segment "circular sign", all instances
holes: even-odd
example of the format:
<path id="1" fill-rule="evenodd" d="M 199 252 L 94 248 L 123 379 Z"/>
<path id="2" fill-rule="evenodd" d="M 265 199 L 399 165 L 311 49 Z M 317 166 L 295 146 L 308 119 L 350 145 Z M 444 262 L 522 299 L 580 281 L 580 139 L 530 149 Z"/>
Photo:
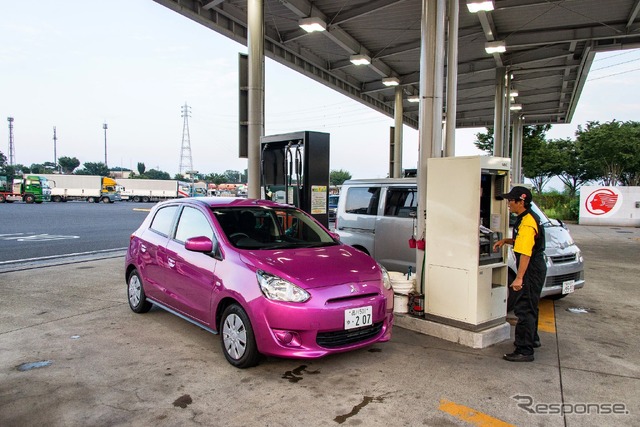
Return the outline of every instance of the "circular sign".
<path id="1" fill-rule="evenodd" d="M 585 203 L 585 207 L 590 214 L 599 216 L 609 214 L 613 214 L 619 208 L 622 203 L 622 197 L 620 192 L 614 188 L 601 188 L 594 191 L 587 196 Z"/>

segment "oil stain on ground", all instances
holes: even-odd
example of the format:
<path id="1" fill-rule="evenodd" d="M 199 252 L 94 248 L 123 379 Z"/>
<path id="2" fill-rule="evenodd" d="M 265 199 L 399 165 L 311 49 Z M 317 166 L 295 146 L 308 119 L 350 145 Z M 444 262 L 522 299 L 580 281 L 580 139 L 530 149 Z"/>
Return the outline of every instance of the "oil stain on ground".
<path id="1" fill-rule="evenodd" d="M 362 409 L 371 403 L 381 403 L 384 401 L 384 397 L 380 396 L 379 397 L 371 396 L 364 396 L 362 402 L 352 408 L 350 412 L 346 414 L 337 416 L 333 420 L 339 424 L 342 424 L 348 419 L 358 414 L 360 411 Z"/>
<path id="2" fill-rule="evenodd" d="M 186 394 L 182 396 L 181 396 L 173 402 L 173 405 L 184 409 L 185 408 L 193 402 L 193 401 L 190 395 Z"/>
<path id="3" fill-rule="evenodd" d="M 293 383 L 297 383 L 303 379 L 302 374 L 304 373 L 313 375 L 321 372 L 319 370 L 313 371 L 306 371 L 307 365 L 302 365 L 295 369 L 290 371 L 286 371 L 282 377 L 284 379 L 286 379 Z"/>

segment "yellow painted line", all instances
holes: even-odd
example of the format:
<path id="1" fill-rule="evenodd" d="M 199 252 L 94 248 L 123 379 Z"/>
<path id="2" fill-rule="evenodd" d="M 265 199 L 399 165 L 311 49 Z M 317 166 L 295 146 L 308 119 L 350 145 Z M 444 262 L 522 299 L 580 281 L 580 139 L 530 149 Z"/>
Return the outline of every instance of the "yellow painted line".
<path id="1" fill-rule="evenodd" d="M 505 422 L 468 407 L 443 399 L 441 399 L 439 409 L 440 410 L 449 414 L 461 420 L 479 427 L 516 427 L 513 425 Z"/>
<path id="2" fill-rule="evenodd" d="M 539 309 L 538 330 L 543 332 L 556 333 L 554 303 L 552 300 L 545 299 L 541 299 L 539 303 Z"/>

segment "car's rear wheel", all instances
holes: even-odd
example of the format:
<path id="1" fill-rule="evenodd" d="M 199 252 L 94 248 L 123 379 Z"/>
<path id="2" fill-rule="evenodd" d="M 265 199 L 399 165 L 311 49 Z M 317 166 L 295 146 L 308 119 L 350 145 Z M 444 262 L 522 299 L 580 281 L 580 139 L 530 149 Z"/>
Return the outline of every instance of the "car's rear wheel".
<path id="1" fill-rule="evenodd" d="M 223 350 L 225 357 L 229 363 L 238 368 L 248 368 L 258 364 L 260 355 L 257 349 L 254 334 L 249 318 L 243 308 L 236 304 L 232 304 L 224 310 L 221 321 L 221 341 Z"/>
<path id="2" fill-rule="evenodd" d="M 147 301 L 139 274 L 137 270 L 133 270 L 129 275 L 127 283 L 128 293 L 128 300 L 131 310 L 137 313 L 146 313 L 151 309 L 152 305 L 149 301 Z"/>

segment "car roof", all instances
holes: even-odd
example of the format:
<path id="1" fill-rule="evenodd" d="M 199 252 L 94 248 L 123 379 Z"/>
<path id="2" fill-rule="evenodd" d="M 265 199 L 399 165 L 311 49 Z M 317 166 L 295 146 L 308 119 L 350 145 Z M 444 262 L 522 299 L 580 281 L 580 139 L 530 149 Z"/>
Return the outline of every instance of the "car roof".
<path id="1" fill-rule="evenodd" d="M 188 198 L 176 199 L 162 203 L 165 204 L 177 203 L 184 204 L 188 204 L 205 205 L 211 208 L 222 207 L 263 207 L 292 208 L 292 206 L 267 200 L 235 197 L 190 197 Z"/>
<path id="2" fill-rule="evenodd" d="M 417 182 L 416 178 L 380 178 L 376 179 L 356 179 L 345 181 L 342 186 L 355 185 L 359 185 L 374 184 L 378 185 L 385 184 L 416 184 Z"/>

